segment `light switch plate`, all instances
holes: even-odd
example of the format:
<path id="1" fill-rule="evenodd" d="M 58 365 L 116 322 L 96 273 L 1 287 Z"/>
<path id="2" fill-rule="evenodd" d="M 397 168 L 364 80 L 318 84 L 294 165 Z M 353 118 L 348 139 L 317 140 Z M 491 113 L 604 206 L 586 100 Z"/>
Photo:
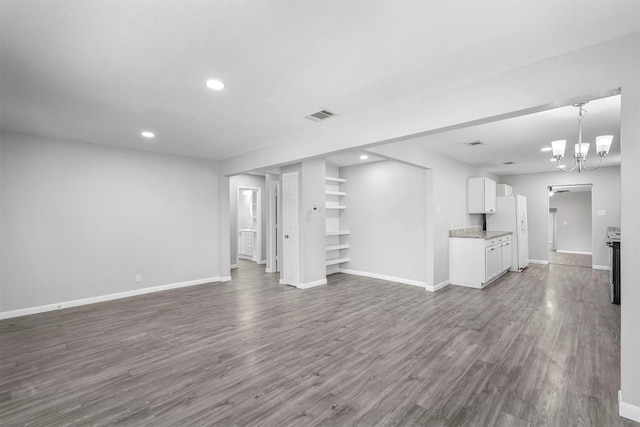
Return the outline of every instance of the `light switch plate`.
<path id="1" fill-rule="evenodd" d="M 606 211 L 604 210 L 598 210 L 597 213 L 597 215 L 601 216 L 605 216 L 606 215 Z"/>

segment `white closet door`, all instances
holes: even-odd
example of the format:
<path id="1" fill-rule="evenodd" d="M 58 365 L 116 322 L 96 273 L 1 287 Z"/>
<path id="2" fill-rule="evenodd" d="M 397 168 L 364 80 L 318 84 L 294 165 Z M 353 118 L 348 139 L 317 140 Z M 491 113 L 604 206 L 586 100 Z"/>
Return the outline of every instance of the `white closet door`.
<path id="1" fill-rule="evenodd" d="M 299 283 L 299 234 L 298 203 L 299 199 L 298 186 L 298 172 L 286 173 L 282 175 L 283 195 L 283 210 L 282 215 L 283 225 L 283 249 L 282 272 L 281 281 L 286 284 L 295 285 Z"/>

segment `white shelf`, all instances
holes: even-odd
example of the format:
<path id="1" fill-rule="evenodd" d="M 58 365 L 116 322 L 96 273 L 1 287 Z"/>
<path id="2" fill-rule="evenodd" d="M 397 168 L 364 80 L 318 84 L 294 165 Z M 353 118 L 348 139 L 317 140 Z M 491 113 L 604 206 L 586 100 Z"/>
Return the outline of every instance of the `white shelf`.
<path id="1" fill-rule="evenodd" d="M 325 176 L 325 198 L 326 220 L 326 241 L 325 246 L 327 259 L 325 261 L 327 275 L 339 272 L 339 264 L 349 262 L 349 258 L 345 257 L 350 246 L 346 241 L 348 237 L 342 237 L 351 234 L 346 230 L 340 230 L 340 215 L 347 207 L 341 203 L 343 197 L 347 195 L 345 191 L 342 191 L 341 184 L 346 183 L 346 179 L 337 177 Z"/>
<path id="2" fill-rule="evenodd" d="M 346 235 L 350 234 L 350 232 L 345 230 L 341 230 L 341 231 L 330 232 L 326 232 L 326 236 L 335 236 Z"/>
<path id="3" fill-rule="evenodd" d="M 326 251 L 333 251 L 337 250 L 346 249 L 350 247 L 350 245 L 348 244 L 343 244 L 341 245 L 336 245 L 328 246 L 326 247 Z"/>
<path id="4" fill-rule="evenodd" d="M 348 262 L 351 260 L 348 258 L 339 258 L 337 259 L 331 259 L 326 261 L 326 265 L 332 265 L 344 263 Z"/>

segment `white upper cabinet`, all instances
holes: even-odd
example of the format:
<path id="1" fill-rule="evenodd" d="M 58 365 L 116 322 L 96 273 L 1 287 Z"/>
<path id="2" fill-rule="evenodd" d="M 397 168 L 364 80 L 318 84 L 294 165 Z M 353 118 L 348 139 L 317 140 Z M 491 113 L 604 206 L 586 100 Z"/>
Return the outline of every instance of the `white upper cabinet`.
<path id="1" fill-rule="evenodd" d="M 496 208 L 496 182 L 490 179 L 482 177 L 468 179 L 468 212 L 471 214 L 491 214 L 495 212 Z"/>

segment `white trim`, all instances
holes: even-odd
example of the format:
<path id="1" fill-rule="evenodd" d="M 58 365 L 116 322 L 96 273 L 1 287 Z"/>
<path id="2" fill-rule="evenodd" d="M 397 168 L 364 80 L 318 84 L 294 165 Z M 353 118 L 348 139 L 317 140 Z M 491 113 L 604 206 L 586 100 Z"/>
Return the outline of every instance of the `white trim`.
<path id="1" fill-rule="evenodd" d="M 162 291 L 204 284 L 214 282 L 223 282 L 231 280 L 231 277 L 227 276 L 225 277 L 214 277 L 194 280 L 170 284 L 151 287 L 116 293 L 74 300 L 61 302 L 39 306 L 26 308 L 3 312 L 0 312 L 0 319 L 4 319 L 34 314 L 62 309 L 79 306 L 103 302 L 140 295 Z"/>
<path id="2" fill-rule="evenodd" d="M 444 281 L 439 283 L 435 285 L 425 285 L 425 289 L 426 291 L 435 292 L 449 285 L 450 285 L 450 280 L 446 280 Z"/>
<path id="3" fill-rule="evenodd" d="M 270 268 L 266 267 L 268 268 L 265 268 L 265 272 L 268 273 L 275 273 L 275 271 L 274 271 Z"/>
<path id="4" fill-rule="evenodd" d="M 323 279 L 307 283 L 303 283 L 295 285 L 297 288 L 302 289 L 306 289 L 322 285 L 326 285 L 327 283 L 326 277 L 325 279 Z"/>
<path id="5" fill-rule="evenodd" d="M 592 269 L 599 270 L 604 270 L 609 271 L 610 269 L 611 268 L 607 265 L 594 265 L 596 264 L 592 265 Z"/>
<path id="6" fill-rule="evenodd" d="M 529 263 L 536 264 L 541 264 L 545 265 L 549 264 L 549 261 L 547 260 L 541 260 L 529 259 Z"/>
<path id="7" fill-rule="evenodd" d="M 348 269 L 344 269 L 340 268 L 338 272 L 360 276 L 368 277 L 378 279 L 410 285 L 424 288 L 428 285 L 424 282 L 414 280 L 379 274 L 375 273 L 365 272 Z"/>
<path id="8" fill-rule="evenodd" d="M 640 407 L 632 404 L 628 403 L 622 401 L 622 396 L 621 391 L 618 392 L 619 406 L 619 415 L 622 417 L 638 422 L 640 422 Z"/>
<path id="9" fill-rule="evenodd" d="M 265 265 L 267 261 L 266 260 L 262 260 L 260 261 L 256 261 L 257 264 L 261 265 Z"/>
<path id="10" fill-rule="evenodd" d="M 592 255 L 592 252 L 586 252 L 574 251 L 556 250 L 557 253 L 574 254 Z"/>
<path id="11" fill-rule="evenodd" d="M 238 264 L 232 264 L 231 266 L 230 264 L 230 269 L 236 269 L 238 268 Z"/>

